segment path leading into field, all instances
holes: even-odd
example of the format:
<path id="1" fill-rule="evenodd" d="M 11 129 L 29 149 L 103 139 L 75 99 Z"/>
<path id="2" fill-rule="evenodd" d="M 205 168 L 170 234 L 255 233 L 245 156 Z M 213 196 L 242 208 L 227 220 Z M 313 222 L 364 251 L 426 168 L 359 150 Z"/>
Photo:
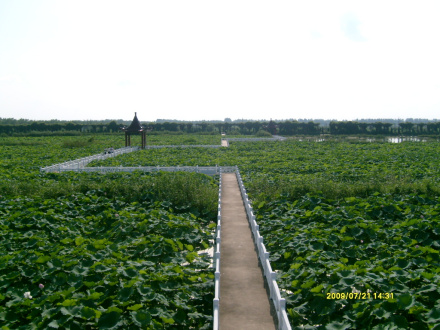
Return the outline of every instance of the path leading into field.
<path id="1" fill-rule="evenodd" d="M 219 320 L 220 330 L 275 330 L 276 326 L 273 315 L 278 312 L 282 320 L 281 326 L 288 325 L 282 329 L 290 329 L 284 307 L 281 314 L 279 297 L 273 299 L 277 301 L 276 312 L 271 314 L 271 306 L 266 288 L 262 270 L 260 266 L 250 226 L 247 217 L 240 189 L 237 180 L 237 167 L 201 167 L 197 166 L 189 167 L 160 167 L 156 166 L 142 167 L 87 167 L 87 164 L 93 160 L 98 160 L 137 150 L 137 148 L 128 147 L 115 150 L 112 154 L 101 154 L 53 165 L 39 169 L 43 172 L 84 171 L 112 172 L 141 170 L 146 171 L 185 171 L 198 172 L 213 175 L 222 173 L 221 222 L 220 292 L 219 307 Z M 205 147 L 228 147 L 230 142 L 226 139 L 222 139 L 221 145 Z M 234 139 L 234 141 L 259 141 L 263 139 Z M 265 140 L 282 140 L 281 136 Z M 272 293 L 274 284 L 269 284 Z M 276 290 L 279 288 L 275 282 Z"/>
<path id="2" fill-rule="evenodd" d="M 266 330 L 275 329 L 274 319 L 271 315 L 268 295 L 265 288 L 262 271 L 259 266 L 258 259 L 249 224 L 235 173 L 223 173 L 222 178 L 222 228 L 220 270 L 220 293 L 219 322 L 221 330 L 244 330 L 248 329 L 257 330 Z"/>

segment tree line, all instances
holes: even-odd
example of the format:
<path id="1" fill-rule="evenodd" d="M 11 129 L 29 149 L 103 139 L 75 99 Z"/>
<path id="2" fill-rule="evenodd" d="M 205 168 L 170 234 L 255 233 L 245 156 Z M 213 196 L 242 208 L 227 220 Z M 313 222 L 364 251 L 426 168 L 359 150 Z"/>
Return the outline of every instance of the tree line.
<path id="1" fill-rule="evenodd" d="M 148 122 L 142 123 L 149 134 L 159 134 L 163 133 L 178 134 L 188 133 L 211 134 L 225 133 L 231 135 L 254 135 L 267 132 L 286 136 L 301 135 L 317 135 L 321 134 L 344 135 L 440 135 L 440 122 L 436 121 L 422 122 L 401 122 L 397 123 L 383 122 L 337 121 L 332 121 L 325 126 L 313 121 L 304 122 L 293 120 L 274 121 L 258 121 L 234 122 L 230 121 L 214 122 Z M 0 118 L 0 136 L 23 135 L 77 135 L 85 133 L 120 133 L 122 127 L 127 126 L 127 122 L 113 120 L 106 123 L 84 122 L 38 121 L 25 121 L 21 120 L 11 121 L 5 121 Z"/>

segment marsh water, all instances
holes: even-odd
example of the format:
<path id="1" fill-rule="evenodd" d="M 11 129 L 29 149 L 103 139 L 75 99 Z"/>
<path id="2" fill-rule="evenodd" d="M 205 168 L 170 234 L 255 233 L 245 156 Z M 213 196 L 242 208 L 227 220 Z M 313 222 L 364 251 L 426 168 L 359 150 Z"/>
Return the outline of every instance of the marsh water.
<path id="1" fill-rule="evenodd" d="M 305 136 L 301 137 L 292 137 L 288 139 L 293 139 L 299 141 L 326 142 L 324 141 L 333 141 L 362 142 L 384 142 L 391 143 L 414 142 L 439 142 L 439 138 L 421 137 L 414 136 L 386 137 L 376 137 L 354 136 Z"/>

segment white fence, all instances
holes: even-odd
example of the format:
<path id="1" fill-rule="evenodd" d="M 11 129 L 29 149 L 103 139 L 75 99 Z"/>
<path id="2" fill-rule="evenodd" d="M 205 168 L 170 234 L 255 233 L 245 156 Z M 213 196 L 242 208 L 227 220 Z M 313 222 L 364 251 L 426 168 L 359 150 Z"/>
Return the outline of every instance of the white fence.
<path id="1" fill-rule="evenodd" d="M 72 160 L 65 162 L 46 167 L 40 169 L 41 172 L 51 172 L 72 171 L 76 171 L 84 168 L 89 163 L 95 160 L 101 160 L 127 153 L 135 151 L 140 149 L 137 147 L 123 147 L 125 148 L 116 149 L 109 153 L 103 153 L 81 158 L 80 159 Z"/>
<path id="2" fill-rule="evenodd" d="M 149 166 L 127 167 L 121 167 L 123 166 L 115 167 L 79 167 L 74 166 L 68 167 L 59 166 L 55 166 L 48 169 L 44 169 L 44 172 L 66 172 L 70 171 L 81 172 L 95 172 L 104 173 L 127 172 L 141 171 L 146 172 L 157 172 L 161 171 L 172 172 L 193 172 L 200 173 L 208 175 L 217 175 L 223 172 L 235 172 L 236 167 L 217 166 L 208 167 L 200 166 L 176 166 L 172 167 L 166 166 Z"/>
<path id="3" fill-rule="evenodd" d="M 214 247 L 214 256 L 213 260 L 215 272 L 215 294 L 213 302 L 213 330 L 219 330 L 219 310 L 220 288 L 220 260 L 221 252 L 220 254 L 221 234 L 221 207 L 222 185 L 222 175 L 220 174 L 219 188 L 218 203 L 218 208 L 217 225 L 215 234 Z"/>
<path id="4" fill-rule="evenodd" d="M 123 148 L 117 149 L 110 153 L 104 153 L 86 157 L 61 163 L 39 169 L 42 172 L 56 172 L 58 173 L 70 171 L 83 172 L 98 172 L 102 173 L 125 172 L 132 172 L 136 171 L 153 172 L 163 171 L 172 172 L 176 172 L 180 171 L 201 173 L 209 175 L 217 175 L 221 172 L 235 172 L 237 167 L 235 166 L 190 166 L 148 166 L 126 167 L 118 166 L 120 167 L 102 167 L 104 166 L 96 167 L 85 167 L 92 161 L 97 160 L 101 160 L 138 150 L 138 147 L 127 147 Z M 214 147 L 222 147 L 220 146 L 211 146 Z"/>
<path id="5" fill-rule="evenodd" d="M 265 141 L 276 141 L 279 139 L 273 138 L 227 138 L 228 142 L 248 142 Z"/>
<path id="6" fill-rule="evenodd" d="M 239 172 L 238 169 L 236 173 L 246 211 L 249 223 L 250 223 L 255 243 L 256 244 L 259 257 L 269 289 L 270 297 L 273 302 L 277 314 L 278 322 L 278 330 L 292 330 L 287 316 L 285 299 L 281 297 L 280 291 L 276 281 L 276 273 L 272 271 L 269 258 L 269 253 L 267 251 L 263 242 L 263 238 L 259 232 L 259 227 L 256 222 L 254 213 Z"/>
<path id="7" fill-rule="evenodd" d="M 223 146 L 221 145 L 148 145 L 144 148 L 146 149 L 150 149 L 167 148 L 198 148 L 202 147 L 207 148 L 220 148 Z"/>
<path id="8" fill-rule="evenodd" d="M 265 141 L 282 141 L 286 140 L 286 138 L 281 136 L 275 135 L 273 135 L 273 136 L 269 138 L 270 137 L 264 138 L 265 137 L 259 138 L 229 138 L 225 139 L 229 141 L 229 142 L 233 141 L 246 142 Z"/>

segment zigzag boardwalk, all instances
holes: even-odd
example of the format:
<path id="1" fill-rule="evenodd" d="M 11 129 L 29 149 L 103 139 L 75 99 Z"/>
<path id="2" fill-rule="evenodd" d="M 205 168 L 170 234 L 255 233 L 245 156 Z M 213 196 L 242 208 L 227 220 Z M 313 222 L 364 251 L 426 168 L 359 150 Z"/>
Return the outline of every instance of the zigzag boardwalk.
<path id="1" fill-rule="evenodd" d="M 219 317 L 220 329 L 225 330 L 229 329 L 238 330 L 250 329 L 255 330 L 261 329 L 266 330 L 275 329 L 274 319 L 271 315 L 269 300 L 264 284 L 263 275 L 258 263 L 258 259 L 246 214 L 235 173 L 223 173 L 222 178 L 222 232 L 220 268 L 220 298 Z"/>

